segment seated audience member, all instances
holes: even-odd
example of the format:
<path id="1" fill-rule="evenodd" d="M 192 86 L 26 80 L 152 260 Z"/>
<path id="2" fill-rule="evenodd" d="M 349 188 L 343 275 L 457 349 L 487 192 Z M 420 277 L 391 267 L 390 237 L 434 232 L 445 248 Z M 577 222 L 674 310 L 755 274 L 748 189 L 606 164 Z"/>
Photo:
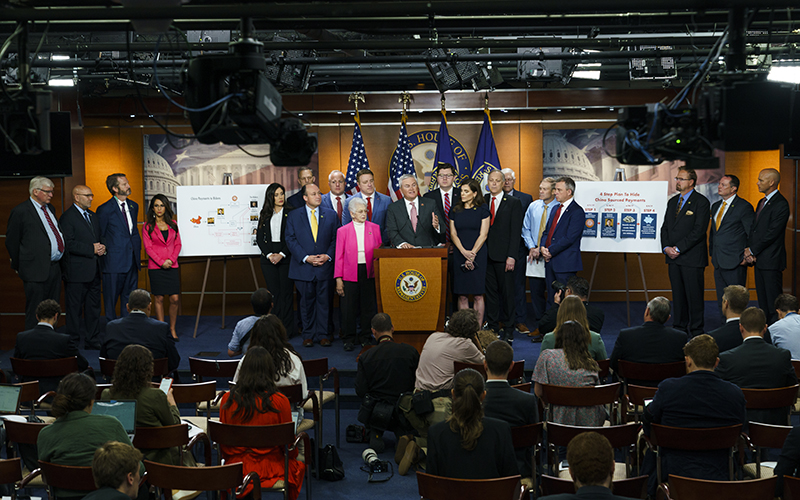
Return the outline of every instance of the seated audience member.
<path id="1" fill-rule="evenodd" d="M 592 332 L 601 332 L 604 321 L 604 312 L 602 308 L 589 304 L 588 299 L 589 288 L 587 280 L 577 276 L 573 276 L 566 284 L 566 292 L 555 293 L 554 299 L 554 303 L 544 314 L 540 320 L 538 330 L 543 335 L 554 330 L 556 326 L 558 311 L 561 303 L 566 296 L 577 296 L 583 303 L 585 307 L 590 329 Z M 536 337 L 532 339 L 534 342 L 539 341 L 542 337 Z"/>
<path id="2" fill-rule="evenodd" d="M 739 319 L 743 311 L 747 308 L 750 298 L 749 293 L 745 287 L 740 285 L 731 285 L 724 288 L 722 299 L 722 312 L 727 321 L 723 325 L 709 333 L 715 340 L 719 348 L 719 352 L 722 353 L 741 345 L 743 340 L 739 327 Z"/>
<path id="3" fill-rule="evenodd" d="M 472 309 L 462 309 L 454 313 L 449 322 L 445 332 L 435 332 L 430 335 L 424 345 L 416 372 L 415 395 L 403 395 L 397 404 L 403 415 L 420 435 L 405 444 L 405 440 L 399 441 L 395 459 L 399 464 L 398 471 L 399 475 L 405 475 L 411 466 L 419 462 L 424 457 L 423 452 L 427 445 L 428 428 L 447 419 L 451 412 L 452 403 L 450 390 L 453 385 L 454 361 L 469 363 L 482 363 L 485 357 L 479 349 L 476 336 L 479 326 L 476 312 Z"/>
<path id="4" fill-rule="evenodd" d="M 258 319 L 251 330 L 250 347 L 260 346 L 266 349 L 271 355 L 276 371 L 275 384 L 280 387 L 298 384 L 302 386 L 302 394 L 306 395 L 308 391 L 307 380 L 301 358 L 292 345 L 287 341 L 285 328 L 281 320 L 275 314 L 268 314 Z M 237 383 L 244 358 L 241 358 L 232 381 Z"/>
<path id="5" fill-rule="evenodd" d="M 595 432 L 584 432 L 574 437 L 570 442 L 567 448 L 567 461 L 569 465 L 569 473 L 573 480 L 576 490 L 576 494 L 561 494 L 545 496 L 541 500 L 625 500 L 626 498 L 612 494 L 612 480 L 615 468 L 614 451 L 607 438 Z"/>
<path id="6" fill-rule="evenodd" d="M 287 397 L 277 391 L 274 379 L 277 371 L 269 352 L 261 346 L 251 346 L 244 358 L 239 379 L 235 387 L 224 395 L 220 403 L 220 421 L 226 424 L 260 426 L 292 422 L 291 406 Z M 242 462 L 245 476 L 251 472 L 256 472 L 264 489 L 272 487 L 276 482 L 284 480 L 284 465 L 285 459 L 283 447 L 257 448 L 220 446 L 221 456 L 228 463 Z M 305 464 L 297 460 L 298 450 L 292 450 L 289 457 L 289 500 L 297 500 L 301 488 L 305 471 Z M 248 496 L 252 490 L 251 484 L 239 496 Z"/>
<path id="7" fill-rule="evenodd" d="M 180 356 L 170 333 L 168 324 L 154 319 L 150 318 L 151 304 L 151 295 L 147 290 L 137 289 L 131 292 L 126 306 L 129 313 L 127 316 L 111 321 L 107 324 L 105 336 L 99 356 L 111 359 L 117 359 L 125 347 L 131 344 L 138 344 L 150 349 L 154 359 L 168 358 L 168 370 L 171 372 L 177 369 L 180 362 Z"/>
<path id="8" fill-rule="evenodd" d="M 510 426 L 507 422 L 484 416 L 482 402 L 486 396 L 483 377 L 480 373 L 472 369 L 464 369 L 455 375 L 452 392 L 452 413 L 446 420 L 430 427 L 428 440 L 427 473 L 438 476 L 461 479 L 488 479 L 514 476 L 519 473 L 512 443 Z"/>
<path id="9" fill-rule="evenodd" d="M 420 357 L 416 349 L 407 344 L 393 342 L 393 327 L 390 316 L 385 313 L 378 313 L 371 319 L 371 331 L 378 344 L 360 355 L 358 359 L 355 387 L 356 394 L 362 401 L 361 405 L 366 414 L 363 420 L 359 411 L 359 420 L 367 426 L 370 438 L 370 447 L 380 453 L 386 448 L 382 436 L 384 431 L 393 431 L 397 435 L 402 434 L 404 430 L 400 423 L 396 409 L 397 402 L 401 394 L 412 392 L 415 384 L 415 375 Z M 407 445 L 410 436 L 403 440 Z"/>
<path id="10" fill-rule="evenodd" d="M 590 329 L 590 325 L 587 318 L 585 304 L 576 296 L 568 296 L 562 300 L 558 312 L 556 325 L 553 331 L 544 335 L 542 340 L 541 351 L 554 348 L 561 328 L 564 324 L 571 321 L 576 322 L 583 326 L 589 333 L 590 337 L 589 352 L 592 358 L 597 361 L 607 359 L 608 357 L 604 342 L 599 333 Z"/>
<path id="11" fill-rule="evenodd" d="M 772 344 L 776 346 L 790 351 L 792 359 L 800 359 L 800 316 L 798 313 L 800 306 L 796 297 L 789 294 L 780 294 L 775 301 L 775 308 L 777 312 L 779 320 L 769 326 L 769 331 L 771 335 Z"/>
<path id="12" fill-rule="evenodd" d="M 37 306 L 35 314 L 38 324 L 32 329 L 17 334 L 14 356 L 15 358 L 32 360 L 50 360 L 77 356 L 78 367 L 82 371 L 88 369 L 88 361 L 80 353 L 74 342 L 68 334 L 59 333 L 54 330 L 59 318 L 61 311 L 60 305 L 55 300 L 46 299 Z M 41 394 L 56 390 L 60 377 L 38 377 Z"/>
<path id="13" fill-rule="evenodd" d="M 789 476 L 800 477 L 800 426 L 795 426 L 790 432 L 784 443 L 773 474 L 778 477 L 776 485 L 775 498 L 783 497 L 783 479 L 784 475 Z"/>
<path id="14" fill-rule="evenodd" d="M 118 358 L 114 368 L 112 386 L 102 392 L 101 397 L 102 401 L 117 400 L 136 400 L 136 427 L 159 427 L 180 424 L 180 413 L 172 393 L 172 388 L 167 395 L 160 388 L 152 386 L 154 360 L 151 352 L 142 345 L 133 344 L 125 347 Z M 145 449 L 141 450 L 148 460 L 169 465 L 180 465 L 180 448 L 164 448 L 162 449 Z"/>
<path id="15" fill-rule="evenodd" d="M 96 391 L 95 381 L 87 375 L 74 373 L 64 377 L 58 385 L 57 393 L 52 404 L 52 415 L 56 417 L 55 421 L 41 430 L 38 436 L 37 443 L 39 460 L 62 465 L 91 467 L 95 451 L 108 441 L 116 441 L 131 446 L 130 440 L 121 423 L 114 417 L 91 414 L 94 403 Z M 59 498 L 81 498 L 88 492 L 58 489 L 56 493 Z"/>
<path id="16" fill-rule="evenodd" d="M 720 378 L 714 371 L 719 362 L 717 345 L 713 338 L 706 334 L 701 334 L 689 341 L 684 348 L 687 372 L 683 377 L 666 379 L 660 383 L 653 400 L 644 410 L 644 434 L 650 436 L 650 423 L 674 427 L 691 428 L 709 428 L 745 424 L 746 420 L 744 395 L 737 386 Z M 661 449 L 662 478 L 672 474 L 710 480 L 729 480 L 728 450 L 692 451 Z M 649 474 L 648 491 L 652 499 L 656 497 L 657 481 L 655 454 L 648 449 L 642 468 L 642 474 Z"/>
<path id="17" fill-rule="evenodd" d="M 535 395 L 541 398 L 543 393 L 542 384 L 576 387 L 593 386 L 599 384 L 599 365 L 590 355 L 588 350 L 589 340 L 589 332 L 579 322 L 569 321 L 562 325 L 556 338 L 555 348 L 541 352 L 536 364 L 532 377 Z M 606 412 L 603 406 L 578 407 L 550 405 L 550 421 L 561 424 L 583 426 L 602 426 L 606 418 Z"/>
<path id="18" fill-rule="evenodd" d="M 256 321 L 261 317 L 270 313 L 273 303 L 273 295 L 265 288 L 260 288 L 251 294 L 251 304 L 253 309 L 254 315 L 246 317 L 239 321 L 234 328 L 231 339 L 228 345 L 228 355 L 231 357 L 242 354 L 246 349 L 250 339 L 249 336 L 251 330 Z"/>
<path id="19" fill-rule="evenodd" d="M 485 416 L 505 421 L 512 427 L 518 427 L 539 422 L 538 406 L 536 396 L 511 387 L 507 378 L 513 364 L 514 350 L 507 342 L 496 340 L 489 345 L 486 349 L 484 364 L 487 373 L 486 392 L 486 397 L 484 401 Z M 516 453 L 518 469 L 522 475 L 527 477 L 532 470 L 529 450 L 519 449 Z"/>
<path id="20" fill-rule="evenodd" d="M 97 490 L 88 494 L 83 500 L 119 500 L 136 499 L 139 493 L 140 469 L 140 464 L 143 457 L 142 453 L 130 445 L 115 441 L 110 441 L 98 448 L 95 452 L 92 464 L 92 472 Z"/>
<path id="21" fill-rule="evenodd" d="M 641 326 L 624 329 L 620 331 L 610 358 L 610 368 L 618 373 L 618 361 L 621 360 L 638 363 L 659 364 L 663 363 L 680 362 L 684 360 L 683 348 L 688 339 L 686 332 L 676 330 L 663 324 L 670 318 L 670 303 L 665 297 L 656 297 L 648 303 L 644 315 L 644 322 Z M 631 384 L 657 387 L 658 382 L 637 380 L 627 380 Z"/>
<path id="22" fill-rule="evenodd" d="M 766 343 L 763 338 L 766 327 L 766 316 L 760 308 L 750 307 L 741 314 L 739 326 L 743 340 L 742 345 L 720 354 L 716 372 L 721 378 L 742 388 L 768 389 L 791 386 L 797 384 L 797 378 L 791 360 L 791 352 Z M 746 416 L 749 421 L 780 425 L 787 425 L 787 409 L 749 409 Z"/>

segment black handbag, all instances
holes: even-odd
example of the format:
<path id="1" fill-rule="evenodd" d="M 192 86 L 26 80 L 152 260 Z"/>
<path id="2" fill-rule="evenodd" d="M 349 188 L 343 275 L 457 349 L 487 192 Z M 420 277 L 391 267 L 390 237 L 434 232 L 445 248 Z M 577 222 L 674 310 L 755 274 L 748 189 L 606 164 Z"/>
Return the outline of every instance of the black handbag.
<path id="1" fill-rule="evenodd" d="M 329 481 L 338 481 L 344 479 L 345 475 L 343 464 L 340 458 L 337 450 L 335 446 L 328 444 L 322 450 L 320 456 L 320 470 L 321 468 L 320 478 Z"/>

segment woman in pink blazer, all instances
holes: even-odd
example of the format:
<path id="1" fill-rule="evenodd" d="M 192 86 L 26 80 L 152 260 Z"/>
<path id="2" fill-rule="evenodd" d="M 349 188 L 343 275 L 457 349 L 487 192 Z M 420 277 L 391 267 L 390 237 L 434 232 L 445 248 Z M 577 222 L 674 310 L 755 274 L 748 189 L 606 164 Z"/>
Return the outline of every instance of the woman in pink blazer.
<path id="1" fill-rule="evenodd" d="M 143 228 L 143 237 L 145 249 L 148 256 L 148 272 L 152 293 L 155 297 L 155 308 L 156 316 L 159 321 L 164 321 L 164 312 L 163 301 L 164 295 L 169 296 L 169 321 L 171 334 L 175 342 L 179 340 L 175 329 L 180 297 L 180 277 L 178 267 L 178 258 L 182 245 L 176 222 L 168 199 L 162 194 L 157 194 L 151 200 L 147 214 L 147 219 Z"/>
<path id="2" fill-rule="evenodd" d="M 362 198 L 350 198 L 348 208 L 353 221 L 338 229 L 337 234 L 334 267 L 334 277 L 336 281 L 336 291 L 340 298 L 340 307 L 342 319 L 342 334 L 345 351 L 352 351 L 356 342 L 362 345 L 368 344 L 371 333 L 371 321 L 377 310 L 373 262 L 373 250 L 382 244 L 380 226 L 367 221 L 367 206 Z M 359 316 L 361 323 L 361 338 L 356 338 L 356 320 Z"/>

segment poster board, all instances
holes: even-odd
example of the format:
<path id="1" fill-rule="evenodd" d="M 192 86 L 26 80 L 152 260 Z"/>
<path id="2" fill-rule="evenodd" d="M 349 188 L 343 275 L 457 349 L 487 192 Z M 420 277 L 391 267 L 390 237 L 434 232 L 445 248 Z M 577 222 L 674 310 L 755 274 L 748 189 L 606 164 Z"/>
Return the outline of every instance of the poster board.
<path id="1" fill-rule="evenodd" d="M 581 243 L 581 251 L 586 252 L 642 253 L 662 253 L 660 238 L 660 227 L 663 222 L 668 198 L 668 181 L 616 181 L 614 182 L 576 182 L 575 201 L 586 211 L 586 222 Z"/>
<path id="2" fill-rule="evenodd" d="M 267 185 L 207 185 L 205 186 L 178 186 L 176 191 L 177 203 L 177 220 L 182 242 L 181 257 L 201 256 L 246 256 L 261 255 L 256 242 L 256 231 Z"/>

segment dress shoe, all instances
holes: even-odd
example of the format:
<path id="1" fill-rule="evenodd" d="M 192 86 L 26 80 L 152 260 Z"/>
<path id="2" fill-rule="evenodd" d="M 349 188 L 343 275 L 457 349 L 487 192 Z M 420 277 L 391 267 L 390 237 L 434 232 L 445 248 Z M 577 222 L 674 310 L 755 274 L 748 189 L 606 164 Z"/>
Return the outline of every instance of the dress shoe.
<path id="1" fill-rule="evenodd" d="M 404 476 L 407 474 L 410 468 L 418 463 L 421 449 L 414 440 L 411 440 L 406 447 L 405 452 L 399 464 L 398 469 L 399 475 Z"/>
<path id="2" fill-rule="evenodd" d="M 512 330 L 508 330 L 505 337 L 505 341 L 509 344 L 512 344 L 514 340 L 513 332 Z"/>
<path id="3" fill-rule="evenodd" d="M 349 352 L 354 350 L 354 346 L 353 344 L 349 342 L 345 342 L 343 347 L 344 351 L 345 351 Z"/>
<path id="4" fill-rule="evenodd" d="M 319 344 L 324 347 L 331 347 L 332 345 L 331 341 L 327 338 L 322 338 L 324 339 L 320 340 Z"/>
<path id="5" fill-rule="evenodd" d="M 518 332 L 522 334 L 526 334 L 530 333 L 530 329 L 523 323 L 517 323 L 515 326 Z"/>
<path id="6" fill-rule="evenodd" d="M 413 441 L 413 436 L 409 434 L 410 435 L 404 435 L 399 438 L 396 445 L 395 457 L 395 461 L 398 465 L 402 459 L 409 442 Z"/>
<path id="7" fill-rule="evenodd" d="M 303 347 L 313 347 L 314 344 L 312 339 L 307 339 L 303 341 Z"/>

